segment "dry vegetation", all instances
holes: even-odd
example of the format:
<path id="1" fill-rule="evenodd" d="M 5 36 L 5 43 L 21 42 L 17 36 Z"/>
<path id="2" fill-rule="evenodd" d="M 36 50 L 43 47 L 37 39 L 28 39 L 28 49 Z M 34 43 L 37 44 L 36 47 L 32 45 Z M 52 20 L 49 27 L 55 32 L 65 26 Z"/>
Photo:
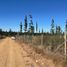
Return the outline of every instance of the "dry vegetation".
<path id="1" fill-rule="evenodd" d="M 61 50 L 59 50 L 55 53 L 53 53 L 59 45 L 61 45 L 64 41 L 64 40 L 63 36 L 55 35 L 54 36 L 48 35 L 44 35 L 42 39 L 42 36 L 41 35 L 37 36 L 27 36 L 29 35 L 25 36 L 26 35 L 17 37 L 17 40 L 21 45 L 24 41 L 25 46 L 26 44 L 29 49 L 28 53 L 31 53 L 32 57 L 33 55 L 32 51 L 34 50 L 35 52 L 35 56 L 33 57 L 35 60 L 36 57 L 40 59 L 40 57 L 43 57 L 45 59 L 46 57 L 47 60 L 51 60 L 55 66 L 52 67 L 67 67 L 66 63 L 67 63 L 64 59 L 64 56 L 62 56 L 63 54 L 63 49 L 64 51 L 63 46 L 59 49 Z M 41 41 L 44 43 L 41 44 Z M 50 64 L 52 63 L 47 62 Z M 22 44 L 21 46 L 23 47 Z M 50 67 L 50 65 L 48 66 Z M 27 49 L 26 50 L 27 52 Z M 43 39 L 43 41 L 42 40 Z"/>

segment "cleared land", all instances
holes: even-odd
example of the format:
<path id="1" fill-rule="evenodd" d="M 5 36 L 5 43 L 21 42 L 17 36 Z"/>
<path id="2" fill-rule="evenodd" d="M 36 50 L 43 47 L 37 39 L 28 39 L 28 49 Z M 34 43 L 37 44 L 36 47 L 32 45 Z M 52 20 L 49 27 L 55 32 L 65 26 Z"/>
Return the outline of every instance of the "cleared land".
<path id="1" fill-rule="evenodd" d="M 11 38 L 8 37 L 0 41 L 0 67 L 62 67 L 62 65 L 60 64 L 56 64 L 53 62 L 54 61 L 45 57 L 41 56 L 41 54 L 37 54 L 33 49 L 33 48 L 28 46 L 23 43 L 22 42 L 22 47 L 21 44 L 17 43 L 16 41 L 11 39 Z"/>

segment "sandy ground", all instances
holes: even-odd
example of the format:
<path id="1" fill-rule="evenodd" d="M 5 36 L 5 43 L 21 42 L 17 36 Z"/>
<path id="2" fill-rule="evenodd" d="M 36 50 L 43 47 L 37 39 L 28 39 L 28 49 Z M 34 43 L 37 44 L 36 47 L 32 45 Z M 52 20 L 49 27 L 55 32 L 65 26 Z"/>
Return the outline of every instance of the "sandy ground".
<path id="1" fill-rule="evenodd" d="M 19 44 L 14 40 L 12 40 L 12 39 L 7 37 L 7 38 L 2 40 L 1 42 L 0 40 L 0 67 L 55 67 L 55 63 L 54 65 L 52 60 L 48 60 L 44 58 L 43 58 L 37 54 L 36 56 L 35 53 L 32 49 L 31 51 L 28 47 L 24 46 L 24 47 L 19 46 L 21 45 Z M 57 67 L 62 67 L 60 66 L 59 66 Z M 28 50 L 29 50 L 29 51 L 28 52 Z"/>

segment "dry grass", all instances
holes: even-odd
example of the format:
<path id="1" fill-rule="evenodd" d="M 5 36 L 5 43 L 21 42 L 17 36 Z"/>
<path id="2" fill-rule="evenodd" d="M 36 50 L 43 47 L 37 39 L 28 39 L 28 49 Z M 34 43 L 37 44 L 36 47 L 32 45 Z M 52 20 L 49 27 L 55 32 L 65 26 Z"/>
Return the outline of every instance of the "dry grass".
<path id="1" fill-rule="evenodd" d="M 55 65 L 55 67 L 67 67 L 67 61 L 66 63 L 64 59 L 61 55 L 60 57 L 60 53 L 59 55 L 58 53 L 54 55 L 55 54 L 52 54 L 50 50 L 50 53 L 47 49 L 51 48 L 49 49 L 51 50 L 53 48 L 52 52 L 53 51 L 54 51 L 58 45 L 62 44 L 64 41 L 64 40 L 63 36 L 59 37 L 60 36 L 44 36 L 43 39 L 43 45 L 41 45 L 41 36 L 36 36 L 38 37 L 34 36 L 33 35 L 31 42 L 30 39 L 28 43 L 28 39 L 25 39 L 24 43 L 31 48 L 31 46 L 36 53 L 37 54 L 41 55 L 42 57 L 47 59 L 48 61 L 48 59 L 52 60 L 52 61 Z M 22 40 L 24 39 L 19 39 L 21 40 L 18 40 L 20 44 L 22 44 Z"/>

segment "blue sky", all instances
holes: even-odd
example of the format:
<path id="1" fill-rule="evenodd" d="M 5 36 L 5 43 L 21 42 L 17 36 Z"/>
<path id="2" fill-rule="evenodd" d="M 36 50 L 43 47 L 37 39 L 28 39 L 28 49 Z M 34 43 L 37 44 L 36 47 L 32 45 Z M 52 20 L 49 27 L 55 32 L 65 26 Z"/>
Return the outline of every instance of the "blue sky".
<path id="1" fill-rule="evenodd" d="M 63 30 L 64 30 L 65 26 L 65 24 L 67 17 L 67 0 L 0 0 L 0 28 L 2 28 L 4 30 L 9 30 L 10 28 L 14 31 L 19 31 L 19 25 L 21 20 L 23 25 L 24 23 L 24 19 L 25 15 L 27 15 L 29 19 L 29 15 L 30 13 L 33 17 L 34 27 L 37 20 L 39 28 L 41 31 L 42 27 L 43 27 L 46 32 L 50 30 L 51 21 L 52 17 L 54 17 L 55 23 L 55 25 L 60 25 Z M 28 18 L 28 24 L 30 22 Z"/>

